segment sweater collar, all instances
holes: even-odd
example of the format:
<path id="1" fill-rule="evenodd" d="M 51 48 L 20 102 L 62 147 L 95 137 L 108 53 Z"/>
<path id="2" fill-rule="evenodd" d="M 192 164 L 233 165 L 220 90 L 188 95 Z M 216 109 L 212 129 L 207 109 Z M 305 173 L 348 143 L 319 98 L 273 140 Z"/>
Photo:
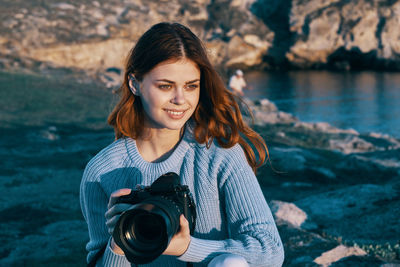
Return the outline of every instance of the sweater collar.
<path id="1" fill-rule="evenodd" d="M 192 135 L 192 128 L 189 124 L 185 129 L 184 134 L 172 153 L 168 158 L 160 162 L 153 163 L 144 160 L 137 149 L 136 140 L 128 137 L 125 138 L 125 144 L 129 158 L 135 167 L 136 167 L 142 172 L 148 175 L 152 175 L 158 176 L 170 171 L 178 172 L 182 161 L 189 147 L 193 146 L 194 139 Z"/>

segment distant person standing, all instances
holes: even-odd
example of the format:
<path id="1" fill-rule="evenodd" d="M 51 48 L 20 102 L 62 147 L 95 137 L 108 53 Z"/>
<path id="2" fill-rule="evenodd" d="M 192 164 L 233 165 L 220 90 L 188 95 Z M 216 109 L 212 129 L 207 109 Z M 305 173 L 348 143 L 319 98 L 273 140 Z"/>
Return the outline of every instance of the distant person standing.
<path id="1" fill-rule="evenodd" d="M 235 73 L 230 79 L 229 83 L 229 87 L 230 87 L 233 93 L 239 96 L 244 96 L 243 89 L 244 88 L 247 86 L 246 82 L 244 78 L 242 70 L 238 69 Z"/>

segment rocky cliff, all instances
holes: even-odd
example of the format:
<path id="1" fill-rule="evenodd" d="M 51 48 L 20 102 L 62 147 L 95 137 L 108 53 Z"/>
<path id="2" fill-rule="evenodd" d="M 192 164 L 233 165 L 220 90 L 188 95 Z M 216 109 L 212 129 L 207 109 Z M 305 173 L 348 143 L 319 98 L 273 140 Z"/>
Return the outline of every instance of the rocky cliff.
<path id="1" fill-rule="evenodd" d="M 364 69 L 400 69 L 399 59 L 400 53 L 400 1 L 370 1 L 366 0 L 348 1 L 301 1 L 297 0 L 292 2 L 292 6 L 290 18 L 290 30 L 294 35 L 294 41 L 286 55 L 291 64 L 301 67 L 310 66 L 329 65 L 334 68 L 345 69 L 359 68 Z"/>
<path id="2" fill-rule="evenodd" d="M 74 1 L 66 0 L 62 2 L 54 0 L 46 1 L 8 1 L 2 0 L 0 12 L 0 67 L 4 69 L 36 69 L 65 67 L 92 72 L 103 72 L 110 68 L 122 68 L 124 59 L 127 53 L 141 34 L 152 25 L 161 21 L 177 21 L 187 25 L 205 42 L 213 62 L 223 71 L 237 67 L 265 69 L 286 68 L 382 69 L 400 70 L 400 0 L 377 1 L 359 0 L 352 1 L 344 0 L 233 0 L 195 0 L 191 1 L 177 0 L 168 1 L 120 0 Z"/>
<path id="3" fill-rule="evenodd" d="M 3 1 L 0 17 L 2 22 L 0 28 L 0 50 L 3 58 L 0 64 L 6 69 L 17 67 L 31 68 L 36 66 L 38 61 L 54 67 L 64 67 L 100 71 L 110 68 L 122 68 L 124 59 L 128 52 L 140 35 L 152 25 L 162 21 L 177 21 L 189 26 L 206 44 L 213 62 L 220 66 L 228 66 L 241 65 L 249 67 L 262 64 L 262 56 L 268 48 L 273 39 L 273 32 L 260 20 L 249 11 L 249 3 L 242 1 L 216 1 L 212 3 L 208 0 L 187 1 L 143 1 L 139 0 L 131 1 L 66 1 L 61 3 L 57 1 L 31 1 L 27 3 L 20 1 Z"/>

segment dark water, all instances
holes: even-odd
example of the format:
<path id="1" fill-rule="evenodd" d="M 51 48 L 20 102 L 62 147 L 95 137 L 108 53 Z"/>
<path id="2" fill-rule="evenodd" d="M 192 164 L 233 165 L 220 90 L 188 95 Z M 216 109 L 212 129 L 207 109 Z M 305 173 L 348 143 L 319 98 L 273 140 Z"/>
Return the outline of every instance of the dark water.
<path id="1" fill-rule="evenodd" d="M 280 110 L 293 114 L 302 121 L 311 122 L 327 122 L 337 127 L 346 129 L 351 128 L 363 133 L 374 132 L 388 134 L 398 138 L 400 134 L 400 73 L 364 72 L 338 72 L 316 71 L 297 71 L 284 73 L 274 72 L 269 73 L 251 72 L 246 74 L 247 83 L 254 89 L 245 92 L 248 97 L 252 99 L 267 98 L 274 102 Z"/>

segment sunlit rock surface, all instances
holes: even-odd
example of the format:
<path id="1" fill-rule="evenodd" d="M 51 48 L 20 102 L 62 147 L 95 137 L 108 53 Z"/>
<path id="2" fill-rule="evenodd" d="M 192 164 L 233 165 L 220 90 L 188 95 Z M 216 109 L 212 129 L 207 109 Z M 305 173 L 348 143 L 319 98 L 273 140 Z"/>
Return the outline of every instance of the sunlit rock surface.
<path id="1" fill-rule="evenodd" d="M 301 0 L 269 1 L 263 0 L 209 1 L 145 1 L 141 0 L 109 1 L 67 1 L 61 2 L 53 0 L 38 3 L 37 1 L 10 1 L 3 3 L 0 12 L 0 68 L 7 69 L 23 68 L 30 69 L 40 63 L 49 66 L 76 68 L 91 72 L 103 72 L 109 68 L 123 68 L 123 64 L 129 50 L 135 43 L 141 34 L 153 24 L 163 21 L 177 21 L 189 26 L 204 42 L 209 51 L 211 60 L 225 76 L 234 69 L 329 68 L 345 70 L 354 69 L 400 69 L 400 46 L 397 40 L 400 36 L 400 1 L 334 0 L 317 1 L 313 0 Z"/>
<path id="2" fill-rule="evenodd" d="M 322 65 L 328 65 L 332 68 L 343 69 L 364 68 L 392 68 L 399 69 L 399 43 L 393 40 L 398 40 L 400 24 L 400 1 L 368 1 L 364 0 L 348 1 L 333 0 L 327 1 L 317 1 L 311 0 L 307 1 L 293 0 L 290 12 L 290 31 L 293 35 L 293 43 L 288 50 L 286 57 L 292 64 L 301 68 L 307 66 L 317 68 Z"/>
<path id="3" fill-rule="evenodd" d="M 164 21 L 178 21 L 190 27 L 205 43 L 209 50 L 210 56 L 214 63 L 223 66 L 238 67 L 249 67 L 262 65 L 262 58 L 269 46 L 273 38 L 273 34 L 264 23 L 249 11 L 250 1 L 235 1 L 231 3 L 220 1 L 192 1 L 188 2 L 174 1 L 108 1 L 101 0 L 92 2 L 80 1 L 47 1 L 39 5 L 34 1 L 27 2 L 13 1 L 3 5 L 0 14 L 0 50 L 2 55 L 12 55 L 24 61 L 34 60 L 60 67 L 72 67 L 87 70 L 102 71 L 111 67 L 123 68 L 123 64 L 129 50 L 135 43 L 141 34 L 153 24 Z M 17 61 L 9 60 L 2 60 L 3 68 L 13 68 Z"/>

